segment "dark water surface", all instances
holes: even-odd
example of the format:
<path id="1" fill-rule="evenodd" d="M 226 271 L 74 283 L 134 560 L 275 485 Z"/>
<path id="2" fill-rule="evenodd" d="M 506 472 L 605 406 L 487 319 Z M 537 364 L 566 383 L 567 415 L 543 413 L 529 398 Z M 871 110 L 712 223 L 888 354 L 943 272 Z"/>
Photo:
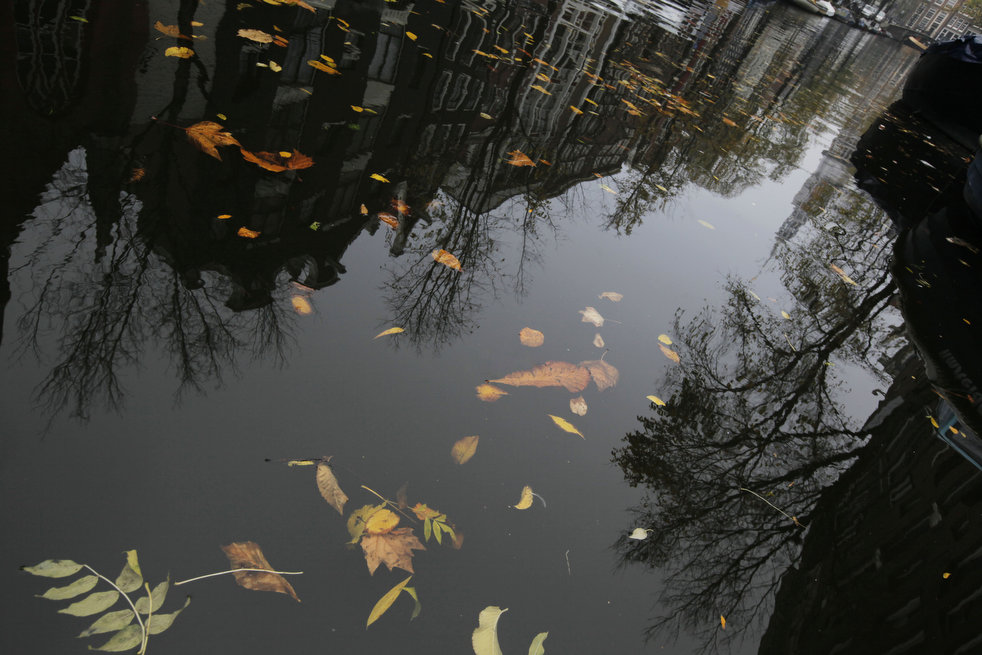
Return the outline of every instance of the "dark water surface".
<path id="1" fill-rule="evenodd" d="M 219 545 L 252 540 L 290 578 L 300 598 L 243 590 L 226 576 L 173 588 L 162 612 L 177 609 L 186 590 L 194 599 L 170 630 L 149 640 L 154 653 L 465 653 L 484 606 L 508 607 L 498 626 L 504 654 L 525 653 L 534 634 L 548 630 L 548 653 L 730 652 L 978 652 L 980 479 L 972 465 L 931 435 L 938 402 L 907 339 L 889 270 L 895 232 L 887 216 L 855 182 L 849 160 L 860 136 L 897 96 L 916 55 L 892 42 L 779 4 L 651 4 L 622 7 L 582 2 L 311 2 L 311 7 L 215 2 L 18 2 L 0 11 L 5 156 L 0 402 L 2 542 L 3 653 L 78 653 L 105 638 L 73 639 L 92 621 L 56 614 L 64 604 L 33 597 L 52 585 L 17 568 L 49 558 L 71 558 L 114 576 L 126 550 L 137 549 L 147 580 L 180 580 L 229 567 Z M 444 512 L 465 540 L 459 550 L 431 540 L 412 559 L 422 612 L 413 622 L 408 594 L 366 631 L 365 622 L 376 600 L 409 574 L 381 566 L 372 576 L 344 526 L 351 509 L 380 502 L 362 484 L 393 500 L 406 482 L 408 498 Z M 601 360 L 620 372 L 613 388 L 585 388 L 586 415 L 572 414 L 567 389 L 499 386 L 510 394 L 488 404 L 475 398 L 476 385 L 548 361 Z M 312 468 L 266 461 L 327 456 L 349 497 L 344 519 L 319 496 Z M 220 160 L 194 147 L 183 127 L 214 120 L 242 146 L 219 145 Z M 461 467 L 450 458 L 451 445 L 468 434 L 481 436 L 475 457 Z M 518 331 L 528 325 L 546 335 L 538 349 L 521 345 Z M 513 509 L 525 484 L 543 498 L 524 511 Z M 288 170 L 265 170 L 245 157 L 263 151 Z M 430 257 L 439 248 L 459 258 L 459 273 Z M 608 319 L 601 328 L 580 319 L 590 306 Z M 585 438 L 558 429 L 549 414 L 571 421 Z M 264 31 L 268 44 L 237 36 L 241 28 Z M 660 350 L 659 334 L 669 336 L 678 365 Z M 193 48 L 192 58 L 166 56 L 176 47 Z M 627 539 L 635 527 L 651 530 L 646 540 Z M 516 150 L 537 165 L 512 166 Z M 372 339 L 390 326 L 404 332 Z"/>

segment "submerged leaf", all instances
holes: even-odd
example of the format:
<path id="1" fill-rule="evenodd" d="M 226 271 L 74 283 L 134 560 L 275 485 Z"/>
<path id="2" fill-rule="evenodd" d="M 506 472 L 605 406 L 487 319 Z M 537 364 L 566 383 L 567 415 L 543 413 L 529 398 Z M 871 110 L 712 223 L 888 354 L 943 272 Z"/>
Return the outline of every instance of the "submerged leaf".
<path id="1" fill-rule="evenodd" d="M 544 335 L 541 331 L 533 329 L 529 327 L 524 327 L 519 334 L 521 343 L 526 346 L 531 347 L 538 347 L 544 344 Z"/>
<path id="2" fill-rule="evenodd" d="M 385 330 L 373 337 L 373 339 L 377 339 L 381 337 L 400 333 L 404 332 L 404 329 L 400 327 L 394 327 Z"/>
<path id="3" fill-rule="evenodd" d="M 582 416 L 586 414 L 589 409 L 585 400 L 582 396 L 570 399 L 569 403 L 571 411 L 576 414 Z"/>
<path id="4" fill-rule="evenodd" d="M 316 483 L 319 491 L 323 498 L 342 515 L 344 506 L 348 499 L 348 497 L 341 489 L 330 465 L 324 462 L 320 462 L 317 466 L 316 475 Z"/>
<path id="5" fill-rule="evenodd" d="M 595 308 L 589 306 L 578 312 L 582 315 L 581 322 L 593 323 L 596 327 L 601 327 L 604 325 L 605 319 Z"/>
<path id="6" fill-rule="evenodd" d="M 494 402 L 502 396 L 509 393 L 490 384 L 485 383 L 477 386 L 476 389 L 478 398 L 485 402 Z"/>
<path id="7" fill-rule="evenodd" d="M 372 624 L 388 610 L 403 590 L 408 582 L 412 579 L 411 575 L 404 580 L 396 585 L 382 596 L 372 609 L 366 623 L 366 628 Z"/>
<path id="8" fill-rule="evenodd" d="M 479 435 L 465 437 L 457 441 L 452 448 L 451 456 L 458 464 L 462 465 L 471 459 L 476 452 L 479 440 Z"/>
<path id="9" fill-rule="evenodd" d="M 507 609 L 502 609 L 496 606 L 487 606 L 479 615 L 479 625 L 472 634 L 472 645 L 475 655 L 502 655 L 497 635 L 496 627 L 500 617 Z"/>
<path id="10" fill-rule="evenodd" d="M 548 414 L 548 415 L 558 427 L 567 432 L 578 435 L 583 439 L 586 437 L 576 428 L 570 423 L 563 418 Z"/>
<path id="11" fill-rule="evenodd" d="M 254 571 L 245 571 L 234 574 L 237 583 L 244 588 L 252 590 L 271 591 L 288 595 L 298 602 L 300 600 L 291 584 L 279 574 Z M 260 548 L 255 542 L 236 542 L 221 547 L 228 558 L 232 568 L 253 568 L 273 570 Z"/>
<path id="12" fill-rule="evenodd" d="M 424 546 L 413 533 L 411 528 L 403 527 L 384 534 L 375 534 L 365 535 L 360 541 L 369 571 L 372 575 L 380 564 L 384 563 L 389 569 L 398 568 L 414 573 L 412 566 L 413 550 L 426 550 Z"/>
<path id="13" fill-rule="evenodd" d="M 600 391 L 613 387 L 617 384 L 619 377 L 619 372 L 616 367 L 602 360 L 591 360 L 580 362 L 579 366 L 586 368 Z"/>
<path id="14" fill-rule="evenodd" d="M 461 265 L 457 257 L 445 250 L 441 249 L 436 249 L 431 254 L 431 255 L 435 261 L 457 271 L 461 271 Z"/>
<path id="15" fill-rule="evenodd" d="M 587 387 L 591 378 L 589 370 L 583 367 L 560 361 L 549 361 L 530 370 L 513 372 L 502 378 L 490 380 L 489 381 L 515 386 L 525 386 L 544 387 L 561 386 L 574 393 L 579 393 Z"/>

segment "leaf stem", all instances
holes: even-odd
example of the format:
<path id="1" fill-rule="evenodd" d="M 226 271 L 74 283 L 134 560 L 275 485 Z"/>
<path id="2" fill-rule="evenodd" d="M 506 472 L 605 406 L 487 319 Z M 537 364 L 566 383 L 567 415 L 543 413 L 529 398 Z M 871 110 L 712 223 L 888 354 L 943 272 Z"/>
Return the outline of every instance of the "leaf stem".
<path id="1" fill-rule="evenodd" d="M 531 492 L 531 495 L 537 498 L 543 503 L 543 508 L 547 507 L 546 502 L 543 497 L 538 494 L 534 492 Z"/>
<path id="2" fill-rule="evenodd" d="M 418 522 L 418 520 L 402 511 L 397 504 L 387 499 L 374 490 L 363 484 L 360 487 L 370 492 L 382 500 L 387 504 L 391 506 L 398 512 L 406 518 L 414 522 Z"/>
<path id="3" fill-rule="evenodd" d="M 138 655 L 144 655 L 148 644 L 149 636 L 149 627 L 151 620 L 153 608 L 153 600 L 151 590 L 148 583 L 144 581 L 144 587 L 147 594 L 148 606 L 147 628 L 143 631 L 143 637 L 140 650 L 138 651 Z"/>
<path id="4" fill-rule="evenodd" d="M 177 586 L 196 581 L 208 578 L 232 573 L 243 572 L 262 572 L 271 573 L 279 575 L 300 575 L 304 572 L 292 572 L 278 571 L 262 568 L 237 568 L 199 576 L 174 583 L 174 586 Z"/>
<path id="5" fill-rule="evenodd" d="M 140 653 L 143 654 L 149 635 L 147 629 L 134 604 L 127 594 L 120 589 L 116 584 L 98 572 L 93 568 L 86 564 L 82 565 L 100 579 L 104 581 L 116 590 L 128 603 L 142 631 L 142 638 L 141 643 L 143 644 Z"/>
<path id="6" fill-rule="evenodd" d="M 801 528 L 806 527 L 800 523 L 796 517 L 789 514 L 776 506 L 755 492 L 749 489 L 741 487 L 739 490 L 747 492 L 755 496 L 788 518 L 797 526 Z"/>

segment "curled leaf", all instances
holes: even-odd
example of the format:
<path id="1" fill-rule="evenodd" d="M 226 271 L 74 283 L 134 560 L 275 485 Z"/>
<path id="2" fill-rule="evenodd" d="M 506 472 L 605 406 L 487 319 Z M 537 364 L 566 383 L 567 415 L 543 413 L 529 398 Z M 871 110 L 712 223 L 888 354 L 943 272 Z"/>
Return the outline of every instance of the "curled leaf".
<path id="1" fill-rule="evenodd" d="M 317 466 L 316 475 L 316 483 L 319 491 L 323 498 L 342 515 L 344 506 L 348 499 L 348 497 L 341 489 L 330 465 L 324 462 L 319 462 Z"/>
<path id="2" fill-rule="evenodd" d="M 649 395 L 645 397 L 657 406 L 664 406 L 667 404 L 663 400 L 656 396 L 652 395 Z"/>
<path id="3" fill-rule="evenodd" d="M 508 153 L 512 158 L 504 162 L 517 167 L 533 167 L 537 165 L 525 154 L 518 150 L 515 150 Z"/>
<path id="4" fill-rule="evenodd" d="M 472 645 L 475 655 L 502 655 L 497 635 L 496 628 L 499 618 L 507 609 L 502 609 L 496 606 L 487 606 L 479 615 L 479 625 L 472 634 Z"/>
<path id="5" fill-rule="evenodd" d="M 530 486 L 525 485 L 521 491 L 520 500 L 513 506 L 515 509 L 522 510 L 528 509 L 532 505 L 533 499 L 533 492 Z"/>
<path id="6" fill-rule="evenodd" d="M 395 327 L 384 330 L 377 335 L 372 339 L 377 339 L 381 337 L 404 332 L 404 329 L 400 327 Z"/>
<path id="7" fill-rule="evenodd" d="M 632 532 L 627 538 L 637 540 L 642 540 L 646 539 L 649 535 L 651 531 L 643 528 L 635 528 Z"/>

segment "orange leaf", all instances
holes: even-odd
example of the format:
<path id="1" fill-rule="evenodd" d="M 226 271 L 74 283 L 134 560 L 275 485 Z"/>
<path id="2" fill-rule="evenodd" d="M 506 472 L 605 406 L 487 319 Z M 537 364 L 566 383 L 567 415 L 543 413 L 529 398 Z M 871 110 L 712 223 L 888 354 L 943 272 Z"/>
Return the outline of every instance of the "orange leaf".
<path id="1" fill-rule="evenodd" d="M 601 360 L 590 360 L 581 362 L 579 366 L 586 368 L 600 391 L 615 386 L 619 378 L 619 372 L 613 365 Z"/>
<path id="2" fill-rule="evenodd" d="M 541 387 L 562 386 L 571 392 L 578 393 L 585 389 L 589 383 L 591 378 L 590 372 L 587 368 L 560 361 L 550 361 L 526 371 L 513 372 L 502 378 L 488 381 L 515 386 L 528 386 Z"/>
<path id="3" fill-rule="evenodd" d="M 233 573 L 238 585 L 252 590 L 271 591 L 287 594 L 299 602 L 300 600 L 292 586 L 280 574 L 254 571 Z M 232 569 L 245 568 L 253 568 L 273 570 L 271 566 L 256 543 L 250 542 L 237 542 L 221 547 L 228 558 Z"/>
<path id="4" fill-rule="evenodd" d="M 165 56 L 181 58 L 185 59 L 193 57 L 195 54 L 192 49 L 185 47 L 170 47 L 165 50 Z"/>
<path id="5" fill-rule="evenodd" d="M 722 118 L 723 123 L 731 127 L 737 127 L 737 123 L 736 123 L 732 120 L 726 117 Z"/>
<path id="6" fill-rule="evenodd" d="M 544 334 L 540 331 L 525 326 L 519 333 L 521 343 L 526 346 L 531 347 L 538 347 L 544 344 Z"/>
<path id="7" fill-rule="evenodd" d="M 400 568 L 410 573 L 414 573 L 412 565 L 413 550 L 425 550 L 425 547 L 412 532 L 411 528 L 403 527 L 384 534 L 372 534 L 364 536 L 361 541 L 362 548 L 370 574 L 373 574 L 380 564 L 384 563 L 389 569 Z"/>
<path id="8" fill-rule="evenodd" d="M 509 161 L 507 159 L 505 163 L 518 167 L 535 166 L 537 165 L 526 155 L 518 150 L 507 153 L 512 157 Z"/>
<path id="9" fill-rule="evenodd" d="M 399 225 L 399 221 L 394 215 L 383 212 L 378 213 L 378 219 L 385 223 L 394 229 L 398 229 Z"/>
<path id="10" fill-rule="evenodd" d="M 221 124 L 210 121 L 202 121 L 185 128 L 188 139 L 201 151 L 217 159 L 222 160 L 216 146 L 240 146 L 239 142 L 227 132 Z"/>
<path id="11" fill-rule="evenodd" d="M 315 164 L 312 158 L 302 154 L 295 150 L 291 153 L 287 153 L 285 157 L 283 152 L 258 152 L 254 153 L 241 148 L 241 153 L 244 159 L 254 163 L 267 170 L 278 172 L 289 170 L 307 169 Z"/>
<path id="12" fill-rule="evenodd" d="M 167 36 L 191 41 L 191 37 L 181 34 L 177 25 L 164 25 L 161 21 L 157 20 L 154 25 L 155 29 Z"/>
<path id="13" fill-rule="evenodd" d="M 509 393 L 489 384 L 481 384 L 476 387 L 477 397 L 481 400 L 487 402 L 494 402 L 502 396 Z"/>
<path id="14" fill-rule="evenodd" d="M 291 298 L 292 305 L 297 313 L 301 315 L 308 315 L 312 313 L 312 307 L 309 301 L 303 296 L 296 295 Z"/>
<path id="15" fill-rule="evenodd" d="M 238 229 L 237 235 L 245 238 L 254 239 L 256 238 L 262 233 L 258 231 L 253 231 L 243 226 Z"/>
<path id="16" fill-rule="evenodd" d="M 457 271 L 461 271 L 461 265 L 457 257 L 445 250 L 440 249 L 438 250 L 434 250 L 431 254 L 435 261 Z"/>
<path id="17" fill-rule="evenodd" d="M 399 199 L 393 199 L 391 204 L 396 211 L 403 215 L 407 215 L 410 213 L 410 209 L 408 205 L 403 201 Z"/>
<path id="18" fill-rule="evenodd" d="M 311 66 L 320 71 L 333 75 L 339 75 L 342 73 L 336 68 L 328 65 L 320 61 L 316 60 L 309 60 L 307 63 Z"/>

